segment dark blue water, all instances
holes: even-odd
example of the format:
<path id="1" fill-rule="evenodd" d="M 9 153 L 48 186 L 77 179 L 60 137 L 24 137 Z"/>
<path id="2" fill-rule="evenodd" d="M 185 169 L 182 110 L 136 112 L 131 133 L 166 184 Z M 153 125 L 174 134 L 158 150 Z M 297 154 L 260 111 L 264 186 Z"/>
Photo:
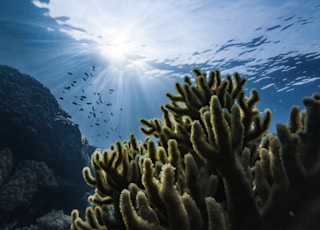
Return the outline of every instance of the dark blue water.
<path id="1" fill-rule="evenodd" d="M 106 147 L 118 139 L 128 139 L 130 133 L 134 133 L 139 138 L 143 138 L 139 130 L 139 118 L 161 117 L 160 105 L 166 102 L 165 92 L 174 92 L 174 82 L 181 79 L 186 74 L 190 75 L 193 67 L 199 67 L 206 71 L 213 69 L 220 69 L 223 75 L 239 72 L 243 76 L 249 79 L 246 89 L 256 88 L 260 91 L 261 101 L 258 106 L 261 111 L 269 107 L 273 113 L 272 132 L 277 122 L 286 123 L 291 106 L 298 105 L 302 107 L 301 98 L 319 91 L 320 77 L 320 1 L 291 0 L 287 1 L 212 1 L 183 1 L 179 4 L 175 1 L 120 1 L 73 1 L 56 0 L 48 1 L 33 1 L 1 0 L 0 5 L 0 63 L 13 66 L 22 72 L 32 75 L 51 90 L 63 108 L 69 112 L 91 144 L 101 147 Z"/>

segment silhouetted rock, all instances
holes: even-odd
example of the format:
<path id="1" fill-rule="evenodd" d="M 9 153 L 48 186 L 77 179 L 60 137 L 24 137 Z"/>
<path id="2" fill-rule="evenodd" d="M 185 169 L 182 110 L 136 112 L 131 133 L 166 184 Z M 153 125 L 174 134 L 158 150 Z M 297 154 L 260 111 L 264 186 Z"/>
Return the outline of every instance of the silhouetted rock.
<path id="1" fill-rule="evenodd" d="M 37 219 L 55 209 L 69 213 L 74 208 L 80 206 L 86 207 L 86 194 L 89 190 L 83 181 L 81 172 L 83 167 L 88 165 L 88 159 L 95 148 L 89 145 L 87 139 L 83 137 L 77 125 L 70 120 L 67 112 L 61 109 L 55 97 L 51 94 L 50 90 L 29 75 L 22 74 L 17 70 L 8 66 L 0 65 L 0 174 L 0 194 L 1 212 L 0 226 L 20 227 L 35 224 Z M 79 205 L 79 200 L 84 203 Z"/>

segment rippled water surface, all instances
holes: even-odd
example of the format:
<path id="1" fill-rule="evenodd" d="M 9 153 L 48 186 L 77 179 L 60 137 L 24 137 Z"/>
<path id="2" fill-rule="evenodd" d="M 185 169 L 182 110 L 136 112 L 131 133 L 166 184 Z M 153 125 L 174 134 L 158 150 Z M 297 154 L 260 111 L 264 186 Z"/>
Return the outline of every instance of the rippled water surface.
<path id="1" fill-rule="evenodd" d="M 272 132 L 277 122 L 286 122 L 292 105 L 302 106 L 301 98 L 319 91 L 320 81 L 320 2 L 300 0 L 280 1 L 269 0 L 219 1 L 214 0 L 166 1 L 144 0 L 140 1 L 68 0 L 35 1 L 1 0 L 0 5 L 0 64 L 10 65 L 34 77 L 50 89 L 64 109 L 70 113 L 73 121 L 79 124 L 81 130 L 91 143 L 100 147 L 106 147 L 118 139 L 127 139 L 130 133 L 134 133 L 141 139 L 139 117 L 149 118 L 161 116 L 159 105 L 166 102 L 165 92 L 174 92 L 174 82 L 191 73 L 192 67 L 199 67 L 205 70 L 220 69 L 223 75 L 237 71 L 250 80 L 247 85 L 248 92 L 253 87 L 259 90 L 261 98 L 259 105 L 261 111 L 268 107 L 273 111 Z M 86 103 L 79 99 L 85 95 Z"/>

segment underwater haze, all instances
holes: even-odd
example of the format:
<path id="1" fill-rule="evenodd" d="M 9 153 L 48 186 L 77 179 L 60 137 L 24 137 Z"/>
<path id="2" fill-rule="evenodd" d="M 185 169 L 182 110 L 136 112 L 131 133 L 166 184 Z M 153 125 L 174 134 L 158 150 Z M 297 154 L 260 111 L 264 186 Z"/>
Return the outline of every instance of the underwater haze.
<path id="1" fill-rule="evenodd" d="M 246 86 L 248 95 L 251 88 L 258 89 L 261 99 L 258 107 L 262 113 L 265 108 L 270 108 L 273 114 L 271 132 L 275 131 L 275 123 L 287 123 L 290 109 L 293 105 L 298 105 L 302 108 L 301 98 L 320 91 L 320 0 L 286 0 L 282 1 L 266 0 L 221 1 L 213 0 L 162 1 L 158 0 L 125 1 L 107 0 L 36 0 L 30 1 L 0 0 L 0 64 L 9 65 L 24 73 L 31 75 L 51 90 L 63 109 L 69 113 L 72 121 L 78 124 L 81 131 L 89 140 L 90 144 L 104 149 L 117 140 L 127 140 L 132 132 L 139 139 L 144 138 L 140 131 L 140 118 L 161 117 L 160 105 L 167 102 L 165 92 L 175 92 L 174 85 L 175 81 L 183 81 L 183 76 L 192 74 L 192 68 L 198 67 L 205 71 L 220 69 L 223 76 L 237 72 L 249 80 Z"/>

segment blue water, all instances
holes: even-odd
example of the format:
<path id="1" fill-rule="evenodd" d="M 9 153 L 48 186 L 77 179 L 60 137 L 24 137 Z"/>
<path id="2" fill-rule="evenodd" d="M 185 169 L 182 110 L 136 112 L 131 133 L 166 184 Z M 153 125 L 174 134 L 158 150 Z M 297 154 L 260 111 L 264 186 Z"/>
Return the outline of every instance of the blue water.
<path id="1" fill-rule="evenodd" d="M 30 74 L 50 89 L 64 109 L 69 112 L 74 122 L 78 124 L 82 132 L 89 140 L 91 144 L 104 148 L 119 139 L 126 140 L 132 132 L 141 139 L 139 119 L 143 117 L 148 118 L 161 117 L 160 105 L 168 101 L 165 97 L 165 92 L 174 92 L 174 82 L 191 73 L 191 69 L 196 66 L 208 71 L 212 69 L 220 69 L 223 75 L 238 72 L 249 80 L 246 89 L 256 88 L 260 91 L 261 101 L 258 106 L 261 111 L 269 107 L 273 113 L 272 133 L 278 121 L 286 124 L 291 106 L 298 105 L 302 107 L 301 98 L 319 92 L 320 80 L 320 2 L 300 0 L 276 1 L 270 0 L 218 1 L 214 0 L 166 1 L 138 1 L 68 0 L 36 1 L 0 0 L 0 63 L 12 66 L 24 73 Z"/>

